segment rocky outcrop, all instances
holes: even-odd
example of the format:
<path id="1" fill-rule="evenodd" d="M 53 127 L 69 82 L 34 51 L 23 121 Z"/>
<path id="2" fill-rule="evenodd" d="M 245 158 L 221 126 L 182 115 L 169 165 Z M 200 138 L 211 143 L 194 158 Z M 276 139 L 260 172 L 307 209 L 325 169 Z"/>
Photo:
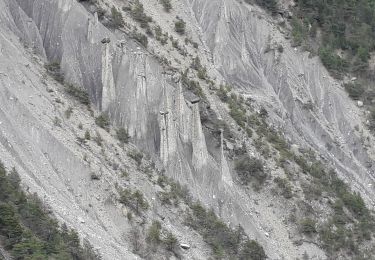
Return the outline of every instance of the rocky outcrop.
<path id="1" fill-rule="evenodd" d="M 283 29 L 278 27 L 270 17 L 263 11 L 256 7 L 234 0 L 224 1 L 190 0 L 192 12 L 199 26 L 202 40 L 210 51 L 216 68 L 227 82 L 241 91 L 245 96 L 253 98 L 257 102 L 267 108 L 271 114 L 272 123 L 283 131 L 291 141 L 303 147 L 310 147 L 319 154 L 364 196 L 370 204 L 374 205 L 374 166 L 368 167 L 368 161 L 371 161 L 361 143 L 361 133 L 354 128 L 363 124 L 363 118 L 362 113 L 349 98 L 340 84 L 331 77 L 322 65 L 317 57 L 310 58 L 308 53 L 292 47 L 285 38 Z M 271 46 L 283 46 L 282 53 L 276 48 Z"/>
<path id="2" fill-rule="evenodd" d="M 76 0 L 0 0 L 0 34 L 1 117 L 1 155 L 8 165 L 16 165 L 31 188 L 43 195 L 60 219 L 74 226 L 96 246 L 104 245 L 102 251 L 110 259 L 120 259 L 123 255 L 131 258 L 135 256 L 122 247 L 117 211 L 111 208 L 109 213 L 93 213 L 85 221 L 88 225 L 77 224 L 74 215 L 87 215 L 82 205 L 97 202 L 88 197 L 99 188 L 90 186 L 86 190 L 87 181 L 83 176 L 89 172 L 70 139 L 60 132 L 42 122 L 52 118 L 37 112 L 58 110 L 40 92 L 44 88 L 39 76 L 43 74 L 39 67 L 29 71 L 29 57 L 22 52 L 16 36 L 38 53 L 41 61 L 59 62 L 66 82 L 87 90 L 96 111 L 108 113 L 114 125 L 127 128 L 133 142 L 165 168 L 168 175 L 188 186 L 194 195 L 221 214 L 222 219 L 234 225 L 241 224 L 249 235 L 261 241 L 271 259 L 299 257 L 306 250 L 322 253 L 313 246 L 298 248 L 288 237 L 289 231 L 278 214 L 266 204 L 269 197 L 255 196 L 266 203 L 261 205 L 235 184 L 225 153 L 222 133 L 219 147 L 209 147 L 208 142 L 214 137 L 202 127 L 198 100 L 185 99 L 182 84 L 165 74 L 164 69 L 153 56 L 124 34 L 112 32 L 99 23 L 97 14 L 90 14 Z M 362 194 L 370 204 L 374 203 L 373 168 L 366 165 L 370 159 L 362 145 L 356 126 L 361 124 L 361 112 L 349 99 L 337 82 L 331 78 L 316 58 L 309 58 L 307 54 L 291 47 L 282 32 L 262 10 L 234 0 L 188 0 L 177 2 L 189 11 L 181 14 L 191 27 L 196 28 L 204 49 L 200 54 L 218 80 L 228 83 L 269 111 L 271 123 L 283 131 L 292 143 L 315 150 Z M 226 118 L 221 104 L 208 97 L 211 106 L 219 118 Z M 111 176 L 111 170 L 106 170 L 110 184 L 119 181 Z M 104 195 L 109 185 L 103 183 L 99 190 Z M 269 47 L 283 45 L 283 53 L 276 48 Z M 99 166 L 102 162 L 98 159 L 94 163 Z M 20 58 L 15 64 L 13 57 Z M 73 214 L 66 213 L 69 208 Z"/>

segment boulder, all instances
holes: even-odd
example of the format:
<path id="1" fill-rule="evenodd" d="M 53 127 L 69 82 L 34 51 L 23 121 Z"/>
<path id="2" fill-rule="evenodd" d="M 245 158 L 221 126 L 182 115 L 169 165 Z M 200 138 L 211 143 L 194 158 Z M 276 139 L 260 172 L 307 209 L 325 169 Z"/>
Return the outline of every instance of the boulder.
<path id="1" fill-rule="evenodd" d="M 181 248 L 186 250 L 190 249 L 190 245 L 183 243 L 181 243 L 180 246 Z"/>

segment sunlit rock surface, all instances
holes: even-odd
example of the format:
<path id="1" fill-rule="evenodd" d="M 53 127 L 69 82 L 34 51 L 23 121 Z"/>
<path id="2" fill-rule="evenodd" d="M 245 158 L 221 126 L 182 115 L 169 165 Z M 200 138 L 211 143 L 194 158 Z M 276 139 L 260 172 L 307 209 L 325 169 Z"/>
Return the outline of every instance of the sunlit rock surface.
<path id="1" fill-rule="evenodd" d="M 221 139 L 217 147 L 206 144 L 212 139 L 211 133 L 202 127 L 198 101 L 185 98 L 181 84 L 166 74 L 155 58 L 126 35 L 112 33 L 99 22 L 97 15 L 90 14 L 76 0 L 0 0 L 0 97 L 1 159 L 9 166 L 15 166 L 32 189 L 42 195 L 59 218 L 74 227 L 109 259 L 128 259 L 136 257 L 121 243 L 122 230 L 119 209 L 107 209 L 87 215 L 83 205 L 99 203 L 92 195 L 98 193 L 87 178 L 89 170 L 74 147 L 74 139 L 52 126 L 53 115 L 44 111 L 56 112 L 56 107 L 44 91 L 47 84 L 54 84 L 39 67 L 33 65 L 32 56 L 23 49 L 22 43 L 39 57 L 39 63 L 59 62 L 66 82 L 86 89 L 96 110 L 108 113 L 114 125 L 126 127 L 135 144 L 166 169 L 168 175 L 188 186 L 192 194 L 219 213 L 222 218 L 233 225 L 241 224 L 250 237 L 258 239 L 272 259 L 294 259 L 306 251 L 313 255 L 325 256 L 315 245 L 305 244 L 298 248 L 289 237 L 289 230 L 279 215 L 270 208 L 267 196 L 257 195 L 259 203 L 234 184 Z M 362 145 L 356 126 L 362 126 L 361 113 L 337 82 L 330 77 L 317 58 L 309 58 L 308 54 L 292 48 L 272 22 L 269 16 L 259 9 L 233 0 L 180 0 L 180 4 L 185 5 L 188 26 L 197 28 L 200 39 L 206 50 L 205 59 L 211 62 L 210 72 L 268 109 L 271 122 L 283 132 L 290 141 L 302 147 L 309 147 L 316 151 L 356 189 L 361 192 L 370 205 L 374 204 L 373 167 L 368 166 L 369 159 Z M 116 181 L 109 170 L 104 169 L 109 183 L 103 184 L 99 193 L 105 196 Z M 210 104 L 219 117 L 226 118 L 221 107 L 209 98 Z M 88 216 L 84 223 L 77 222 L 76 216 Z M 284 47 L 281 54 L 276 48 L 280 44 Z"/>

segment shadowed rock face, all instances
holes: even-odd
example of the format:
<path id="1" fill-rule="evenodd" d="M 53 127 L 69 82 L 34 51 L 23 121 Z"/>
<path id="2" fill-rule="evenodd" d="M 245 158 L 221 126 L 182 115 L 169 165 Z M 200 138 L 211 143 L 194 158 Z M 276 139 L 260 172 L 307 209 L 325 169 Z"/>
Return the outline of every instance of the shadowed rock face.
<path id="1" fill-rule="evenodd" d="M 25 69 L 28 57 L 16 47 L 16 35 L 33 48 L 43 60 L 60 63 L 66 82 L 82 87 L 88 91 L 93 104 L 99 110 L 108 112 L 114 124 L 126 127 L 137 145 L 165 166 L 168 175 L 188 186 L 193 194 L 220 213 L 221 217 L 234 225 L 241 224 L 247 233 L 260 241 L 271 258 L 278 259 L 283 255 L 290 259 L 300 256 L 306 248 L 297 248 L 288 237 L 288 230 L 277 214 L 267 207 L 257 206 L 247 194 L 233 184 L 224 153 L 218 148 L 207 147 L 206 142 L 211 139 L 210 133 L 202 129 L 198 105 L 185 100 L 180 85 L 164 74 L 162 68 L 155 59 L 126 36 L 115 35 L 104 27 L 75 0 L 0 0 L 0 49 L 3 59 L 0 67 L 1 91 L 0 119 L 2 123 L 1 154 L 8 165 L 17 165 L 22 169 L 21 173 L 31 187 L 43 195 L 59 217 L 77 228 L 96 246 L 100 246 L 103 240 L 109 241 L 102 249 L 109 259 L 119 259 L 122 255 L 135 257 L 121 246 L 121 232 L 112 227 L 102 228 L 97 224 L 112 218 L 111 224 L 120 225 L 116 215 L 101 213 L 97 217 L 100 221 L 87 221 L 90 225 L 77 225 L 74 214 L 83 214 L 82 199 L 73 197 L 83 192 L 87 197 L 96 192 L 88 188 L 85 192 L 87 182 L 80 182 L 81 177 L 71 174 L 75 172 L 88 173 L 87 169 L 75 153 L 59 134 L 46 129 L 45 116 L 37 114 L 39 106 L 45 106 L 46 110 L 56 109 L 49 103 L 44 103 L 45 98 L 39 95 L 42 83 L 37 75 L 42 71 Z M 374 197 L 372 168 L 366 168 L 368 158 L 354 129 L 355 125 L 361 125 L 360 112 L 351 102 L 344 91 L 328 74 L 317 59 L 309 59 L 306 54 L 293 49 L 262 11 L 234 0 L 181 0 L 191 12 L 191 26 L 198 27 L 201 39 L 209 51 L 206 58 L 213 61 L 211 72 L 242 91 L 245 96 L 251 97 L 269 110 L 271 122 L 283 131 L 292 142 L 304 147 L 310 147 L 321 155 L 372 204 Z M 78 183 L 71 193 L 62 180 L 68 177 Z M 280 54 L 276 48 L 265 53 L 267 46 L 276 46 L 282 43 L 284 51 Z M 224 118 L 219 104 L 211 103 L 216 113 Z M 266 234 L 267 226 L 278 231 L 269 238 Z M 62 213 L 67 209 L 73 209 L 73 215 Z M 15 63 L 11 57 L 23 57 Z M 36 169 L 44 169 L 40 175 L 36 175 Z M 305 109 L 311 102 L 313 109 Z M 261 214 L 255 214 L 256 210 L 262 210 Z M 47 176 L 50 171 L 56 176 Z M 318 249 L 312 248 L 314 252 L 320 253 Z"/>

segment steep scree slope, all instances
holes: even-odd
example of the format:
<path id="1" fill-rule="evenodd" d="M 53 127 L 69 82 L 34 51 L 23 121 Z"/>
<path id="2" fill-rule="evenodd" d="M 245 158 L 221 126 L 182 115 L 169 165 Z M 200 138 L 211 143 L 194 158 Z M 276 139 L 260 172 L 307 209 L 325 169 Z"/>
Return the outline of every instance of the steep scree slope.
<path id="1" fill-rule="evenodd" d="M 271 258 L 278 259 L 282 256 L 289 258 L 301 256 L 304 251 L 322 254 L 314 245 L 296 246 L 288 237 L 288 228 L 283 223 L 278 211 L 267 207 L 272 195 L 247 193 L 232 182 L 225 154 L 220 152 L 220 148 L 208 146 L 211 134 L 202 128 L 198 104 L 186 99 L 176 79 L 163 74 L 163 68 L 151 54 L 141 48 L 125 34 L 110 31 L 99 22 L 97 15 L 90 14 L 78 2 L 71 0 L 43 0 L 15 1 L 1 0 L 1 81 L 2 156 L 7 166 L 17 165 L 28 186 L 44 197 L 59 217 L 90 237 L 96 247 L 105 241 L 109 244 L 102 248 L 104 254 L 117 260 L 120 255 L 131 255 L 120 243 L 120 221 L 110 227 L 102 228 L 94 223 L 79 224 L 74 216 L 86 215 L 79 201 L 83 198 L 96 200 L 89 195 L 96 193 L 80 177 L 89 171 L 80 160 L 82 155 L 74 143 L 75 136 L 68 137 L 65 131 L 52 126 L 54 106 L 44 92 L 43 72 L 26 50 L 33 50 L 42 61 L 60 63 L 66 81 L 86 89 L 96 109 L 108 112 L 114 124 L 127 127 L 136 145 L 147 152 L 165 168 L 168 175 L 189 186 L 195 196 L 221 213 L 221 217 L 234 225 L 241 224 L 249 235 L 259 240 Z M 182 0 L 173 2 L 175 12 L 187 22 L 187 29 L 200 44 L 199 54 L 210 75 L 218 81 L 230 83 L 246 97 L 250 97 L 269 111 L 271 122 L 286 134 L 293 143 L 315 150 L 361 193 L 371 206 L 374 202 L 372 166 L 368 167 L 369 158 L 362 144 L 360 133 L 356 126 L 365 134 L 361 111 L 352 103 L 338 83 L 330 77 L 317 59 L 292 48 L 270 17 L 258 8 L 233 0 Z M 227 113 L 217 98 L 211 97 L 208 89 L 204 86 L 210 105 L 219 118 L 227 119 Z M 160 16 L 151 9 L 158 5 L 157 1 L 142 1 L 147 13 L 157 21 Z M 115 220 L 111 213 L 104 210 L 99 213 L 100 218 Z M 47 77 L 44 81 L 49 85 L 55 85 Z M 282 54 L 275 46 L 284 45 Z M 73 193 L 68 190 L 70 185 L 76 186 Z M 121 1 L 106 1 L 111 4 L 121 4 Z M 103 184 L 101 194 L 108 194 Z M 23 51 L 18 38 L 26 45 Z M 312 109 L 306 109 L 306 104 L 312 104 Z M 76 120 L 86 120 L 82 114 Z M 110 171 L 104 170 L 111 179 Z M 168 25 L 161 22 L 163 29 Z M 41 168 L 43 173 L 36 174 Z"/>

